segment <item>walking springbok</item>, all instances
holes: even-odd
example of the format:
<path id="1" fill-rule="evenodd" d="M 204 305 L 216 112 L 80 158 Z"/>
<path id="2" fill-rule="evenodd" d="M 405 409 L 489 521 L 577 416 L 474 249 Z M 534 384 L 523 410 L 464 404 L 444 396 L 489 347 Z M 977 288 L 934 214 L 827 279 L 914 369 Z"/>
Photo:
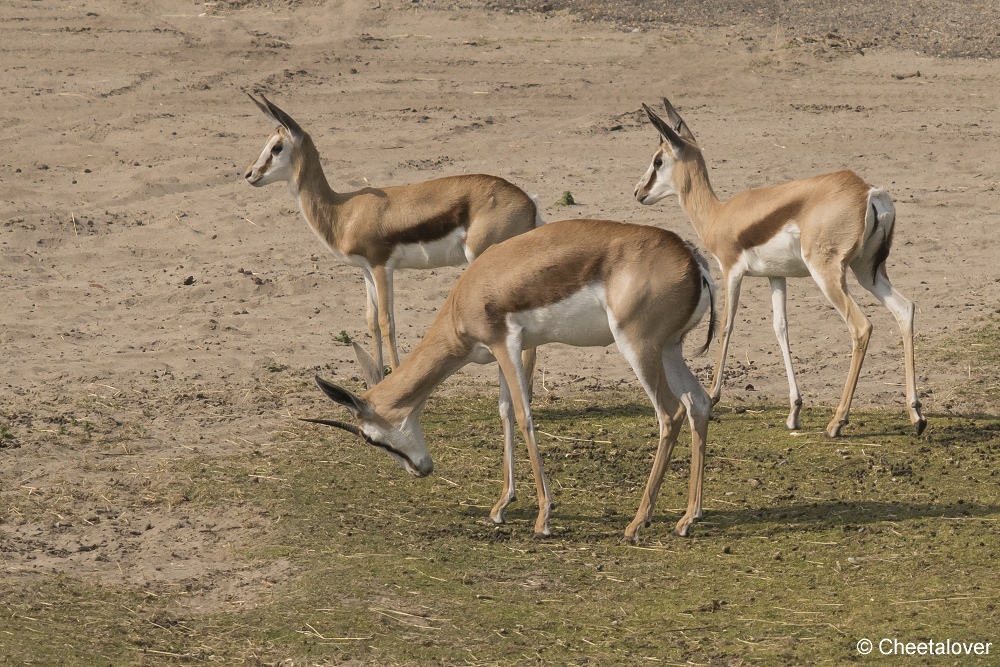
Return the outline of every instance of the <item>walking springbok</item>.
<path id="1" fill-rule="evenodd" d="M 260 99 L 249 96 L 275 126 L 257 160 L 246 171 L 245 178 L 253 187 L 285 181 L 309 227 L 342 262 L 362 268 L 367 294 L 367 321 L 373 340 L 373 356 L 381 368 L 383 362 L 382 337 L 387 331 L 390 365 L 394 370 L 399 364 L 393 304 L 393 271 L 398 268 L 429 269 L 467 264 L 493 244 L 538 227 L 542 223 L 537 204 L 531 196 L 502 178 L 479 174 L 448 177 L 402 186 L 363 189 L 348 193 L 335 193 L 328 184 L 313 139 L 287 114 L 260 94 Z M 525 351 L 525 364 L 534 368 L 534 350 Z"/>
<path id="2" fill-rule="evenodd" d="M 645 103 L 642 107 L 663 138 L 648 169 L 635 188 L 634 196 L 642 204 L 652 204 L 675 193 L 698 234 L 720 266 L 726 287 L 724 329 L 710 393 L 714 405 L 721 396 L 724 367 L 744 276 L 767 277 L 770 282 L 775 331 L 782 353 L 790 389 L 790 412 L 786 424 L 789 429 L 798 429 L 802 401 L 795 379 L 788 341 L 786 310 L 786 278 L 811 276 L 849 327 L 853 345 L 850 369 L 837 411 L 825 432 L 835 438 L 848 421 L 848 414 L 873 326 L 848 291 L 845 274 L 849 266 L 859 282 L 890 310 L 902 331 L 908 413 L 918 436 L 926 426 L 916 389 L 913 348 L 913 305 L 889 281 L 885 265 L 892 242 L 895 218 L 894 205 L 887 191 L 870 185 L 852 171 L 846 170 L 740 192 L 724 203 L 717 198 L 711 185 L 703 156 L 692 132 L 667 99 L 663 99 L 669 123 L 663 121 Z"/>
<path id="3" fill-rule="evenodd" d="M 687 536 L 692 523 L 701 516 L 702 484 L 710 399 L 684 361 L 681 341 L 710 308 L 709 342 L 714 334 L 714 284 L 704 260 L 675 234 L 654 227 L 584 219 L 553 222 L 488 249 L 460 276 L 426 335 L 397 369 L 382 382 L 378 367 L 359 346 L 355 347 L 371 388 L 360 397 L 318 377 L 316 381 L 327 396 L 350 411 L 356 423 L 350 424 L 329 420 L 307 420 L 344 429 L 384 450 L 415 477 L 427 476 L 434 468 L 418 418 L 426 400 L 441 382 L 468 363 L 498 362 L 501 371 L 499 409 L 504 428 L 504 478 L 501 496 L 489 514 L 494 523 L 503 523 L 505 509 L 515 498 L 512 410 L 527 445 L 538 498 L 539 512 L 534 527 L 535 536 L 550 535 L 548 520 L 553 504 L 539 454 L 527 392 L 528 377 L 518 355 L 522 349 L 556 341 L 576 346 L 605 346 L 616 342 L 653 404 L 659 424 L 659 441 L 652 469 L 636 517 L 626 529 L 624 538 L 635 541 L 640 527 L 650 524 L 655 501 L 686 411 L 693 434 L 688 506 L 675 532 Z"/>

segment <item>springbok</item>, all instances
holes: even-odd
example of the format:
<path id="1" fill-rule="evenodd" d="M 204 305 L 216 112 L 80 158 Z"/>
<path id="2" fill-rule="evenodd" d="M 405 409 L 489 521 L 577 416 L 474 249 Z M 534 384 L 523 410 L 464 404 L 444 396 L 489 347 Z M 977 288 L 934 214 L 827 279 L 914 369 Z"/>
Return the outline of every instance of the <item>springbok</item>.
<path id="1" fill-rule="evenodd" d="M 312 139 L 288 114 L 261 95 L 259 100 L 249 96 L 275 126 L 256 161 L 246 171 L 245 178 L 253 187 L 285 181 L 310 229 L 342 262 L 362 268 L 367 295 L 367 322 L 372 336 L 373 356 L 381 368 L 383 331 L 388 333 L 390 366 L 394 369 L 399 365 L 393 304 L 393 271 L 398 268 L 429 269 L 467 264 L 492 245 L 542 225 L 537 203 L 527 193 L 502 178 L 481 174 L 446 177 L 408 185 L 380 188 L 369 187 L 350 193 L 333 192 L 322 169 L 319 154 Z M 534 350 L 525 351 L 525 364 L 534 367 Z"/>
<path id="2" fill-rule="evenodd" d="M 549 535 L 548 519 L 553 505 L 537 444 L 527 391 L 528 378 L 518 353 L 523 349 L 556 341 L 575 346 L 605 346 L 616 342 L 652 402 L 659 424 L 659 441 L 653 465 L 637 514 L 625 532 L 625 539 L 636 541 L 639 529 L 650 522 L 656 497 L 686 411 L 693 432 L 688 506 L 675 531 L 686 536 L 692 523 L 701 516 L 702 480 L 711 401 L 683 360 L 682 339 L 711 308 L 708 340 L 714 335 L 714 284 L 704 259 L 674 233 L 656 228 L 610 221 L 581 219 L 553 222 L 488 249 L 460 276 L 426 335 L 396 370 L 382 382 L 377 365 L 356 345 L 370 388 L 361 397 L 317 377 L 316 381 L 327 396 L 350 411 L 356 423 L 307 419 L 346 430 L 385 451 L 415 477 L 430 475 L 433 465 L 418 418 L 426 400 L 439 384 L 466 364 L 498 362 L 501 371 L 499 409 L 504 428 L 504 474 L 502 495 L 489 514 L 494 523 L 503 523 L 505 508 L 515 499 L 512 410 L 527 446 L 540 509 L 534 527 L 535 536 Z"/>
<path id="3" fill-rule="evenodd" d="M 885 265 L 892 242 L 895 218 L 894 205 L 887 191 L 870 185 L 852 171 L 846 170 L 740 192 L 724 202 L 717 199 L 709 180 L 704 158 L 692 132 L 668 100 L 663 100 L 669 123 L 663 121 L 645 103 L 642 107 L 663 138 L 646 172 L 635 187 L 634 196 L 641 203 L 649 205 L 675 193 L 697 233 L 722 270 L 726 287 L 724 328 L 710 393 L 714 404 L 720 399 L 724 367 L 744 276 L 767 277 L 770 281 L 774 328 L 782 353 L 789 385 L 790 412 L 786 424 L 789 429 L 800 429 L 799 414 L 802 402 L 794 374 L 788 341 L 786 310 L 786 278 L 811 276 L 849 327 L 853 345 L 850 370 L 836 413 L 826 428 L 827 436 L 836 437 L 848 420 L 848 414 L 873 326 L 848 291 L 846 273 L 849 266 L 860 283 L 891 311 L 901 329 L 905 362 L 907 408 L 917 436 L 926 427 L 916 389 L 913 348 L 914 306 L 889 281 Z"/>

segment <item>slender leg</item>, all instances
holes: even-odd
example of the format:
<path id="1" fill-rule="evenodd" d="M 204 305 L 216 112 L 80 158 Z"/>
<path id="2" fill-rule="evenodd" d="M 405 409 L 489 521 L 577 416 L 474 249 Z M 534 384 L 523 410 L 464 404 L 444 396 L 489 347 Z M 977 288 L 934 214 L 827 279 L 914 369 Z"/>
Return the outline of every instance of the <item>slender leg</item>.
<path id="1" fill-rule="evenodd" d="M 782 352 L 789 388 L 790 413 L 786 421 L 787 429 L 796 430 L 800 428 L 799 414 L 803 402 L 796 381 L 790 353 L 786 312 L 786 279 L 782 277 L 769 277 L 772 298 L 773 324 L 775 333 Z"/>
<path id="2" fill-rule="evenodd" d="M 377 293 L 378 322 L 381 330 L 387 332 L 388 342 L 388 349 L 391 367 L 394 371 L 399 365 L 398 351 L 396 344 L 396 340 L 393 305 L 393 291 L 392 272 L 383 265 L 373 267 L 372 271 Z"/>
<path id="3" fill-rule="evenodd" d="M 822 267 L 816 270 L 810 265 L 810 272 L 829 300 L 848 325 L 852 339 L 852 355 L 850 369 L 840 402 L 834 417 L 825 430 L 828 437 L 837 437 L 842 427 L 848 423 L 848 415 L 873 327 L 849 292 L 847 287 L 844 267 L 837 265 Z"/>
<path id="4" fill-rule="evenodd" d="M 660 350 L 655 346 L 645 342 L 639 334 L 629 339 L 623 331 L 614 327 L 615 338 L 619 348 L 631 366 L 653 405 L 659 424 L 659 441 L 650 474 L 635 517 L 624 532 L 624 541 L 637 543 L 640 529 L 650 524 L 659 490 L 676 442 L 684 410 L 669 387 Z"/>
<path id="5" fill-rule="evenodd" d="M 367 302 L 366 303 L 366 318 L 372 337 L 373 354 L 372 355 L 379 369 L 383 368 L 382 335 L 379 323 L 379 302 L 378 291 L 375 280 L 370 270 L 364 268 L 363 273 L 365 282 Z"/>
<path id="6" fill-rule="evenodd" d="M 712 404 L 709 397 L 685 362 L 680 344 L 667 346 L 663 351 L 663 362 L 670 389 L 680 400 L 687 412 L 692 433 L 691 452 L 691 464 L 688 505 L 685 514 L 676 525 L 675 532 L 681 536 L 688 536 L 692 524 L 702 517 L 703 484 L 707 443 L 707 433 Z"/>
<path id="7" fill-rule="evenodd" d="M 527 385 L 527 389 L 526 393 L 527 399 L 530 403 L 533 397 L 533 385 L 537 354 L 536 352 L 537 348 L 530 348 L 522 351 L 521 356 L 523 366 Z"/>
<path id="8" fill-rule="evenodd" d="M 548 525 L 548 519 L 554 507 L 537 445 L 530 407 L 527 397 L 527 383 L 521 363 L 521 338 L 519 332 L 512 332 L 503 343 L 491 347 L 492 352 L 496 358 L 502 372 L 506 378 L 511 395 L 516 419 L 520 427 L 527 446 L 538 498 L 539 512 L 535 523 L 534 532 L 536 537 L 551 535 Z"/>
<path id="9" fill-rule="evenodd" d="M 504 453 L 503 457 L 504 473 L 503 486 L 501 497 L 491 510 L 490 517 L 495 524 L 504 524 L 504 512 L 507 506 L 515 500 L 514 465 L 514 413 L 511 393 L 506 379 L 502 370 L 499 374 L 500 387 L 499 408 L 504 434 Z"/>
<path id="10" fill-rule="evenodd" d="M 723 276 L 726 284 L 725 304 L 724 308 L 725 314 L 725 323 L 712 384 L 710 391 L 713 405 L 720 401 L 723 382 L 724 368 L 731 336 L 734 326 L 736 314 L 738 307 L 743 273 L 738 271 L 734 271 Z"/>
<path id="11" fill-rule="evenodd" d="M 873 283 L 865 269 L 854 271 L 860 284 L 867 289 L 888 308 L 895 318 L 900 329 L 903 343 L 906 385 L 907 407 L 916 435 L 920 435 L 926 426 L 926 420 L 922 414 L 916 386 L 913 340 L 914 305 L 895 288 L 888 278 L 883 264 L 878 270 Z"/>

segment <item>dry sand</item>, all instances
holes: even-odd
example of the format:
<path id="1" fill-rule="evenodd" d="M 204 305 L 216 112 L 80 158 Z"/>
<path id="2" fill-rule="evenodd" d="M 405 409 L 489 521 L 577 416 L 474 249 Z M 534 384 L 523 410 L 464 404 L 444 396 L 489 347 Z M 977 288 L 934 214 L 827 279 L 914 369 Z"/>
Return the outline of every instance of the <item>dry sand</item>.
<path id="1" fill-rule="evenodd" d="M 267 520 L 238 509 L 194 517 L 174 507 L 124 511 L 114 499 L 165 482 L 177 460 L 267 445 L 272 434 L 297 417 L 334 413 L 317 391 L 287 391 L 289 380 L 319 373 L 358 387 L 351 348 L 333 340 L 342 330 L 358 340 L 367 339 L 361 274 L 335 260 L 308 230 L 284 187 L 250 188 L 241 177 L 271 128 L 243 91 L 263 91 L 313 135 L 334 189 L 406 183 L 451 174 L 483 172 L 501 175 L 540 197 L 546 219 L 601 217 L 662 226 L 697 241 L 676 200 L 641 208 L 630 195 L 658 140 L 638 107 L 668 94 L 699 138 L 720 197 L 751 187 L 848 167 L 893 192 L 899 216 L 888 273 L 917 306 L 918 383 L 927 411 L 994 409 L 989 404 L 956 405 L 953 389 L 970 371 L 934 360 L 937 342 L 998 309 L 997 61 L 941 58 L 888 47 L 859 50 L 846 38 L 775 33 L 772 40 L 742 28 L 588 22 L 563 10 L 535 14 L 489 11 L 481 5 L 367 0 L 296 4 L 102 0 L 65 2 L 18 0 L 0 6 L 3 156 L 0 160 L 0 355 L 0 495 L 19 507 L 33 493 L 59 509 L 42 521 L 8 513 L 0 527 L 4 575 L 59 571 L 121 583 L 199 581 L 220 601 L 241 598 L 234 590 L 282 577 L 281 563 L 255 569 L 228 558 L 231 547 L 267 529 Z M 788 289 L 792 347 L 806 404 L 834 407 L 846 375 L 850 349 L 847 329 L 810 280 L 794 280 Z M 772 328 L 766 280 L 745 281 L 724 403 L 785 403 L 787 388 Z M 889 312 L 851 285 L 876 328 L 854 405 L 891 409 L 905 426 L 900 338 Z M 552 346 L 540 353 L 547 391 L 566 393 L 636 383 L 617 352 Z M 403 354 L 420 339 L 460 269 L 397 273 L 397 320 Z M 448 382 L 443 391 L 494 390 L 495 367 L 469 368 Z M 710 354 L 691 361 L 707 382 Z M 555 204 L 568 189 L 578 205 Z"/>

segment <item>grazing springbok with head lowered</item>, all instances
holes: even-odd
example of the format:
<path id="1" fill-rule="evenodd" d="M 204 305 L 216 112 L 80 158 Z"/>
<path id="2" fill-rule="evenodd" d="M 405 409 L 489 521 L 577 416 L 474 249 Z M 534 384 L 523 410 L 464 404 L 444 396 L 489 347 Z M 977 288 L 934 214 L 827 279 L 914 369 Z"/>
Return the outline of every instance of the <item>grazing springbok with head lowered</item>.
<path id="1" fill-rule="evenodd" d="M 533 530 L 538 537 L 550 534 L 548 520 L 553 504 L 537 445 L 527 391 L 528 377 L 519 357 L 522 349 L 556 341 L 575 346 L 605 346 L 616 342 L 652 402 L 659 424 L 659 441 L 653 465 L 637 514 L 625 532 L 625 539 L 636 540 L 640 528 L 651 521 L 655 500 L 686 411 L 693 432 L 688 508 L 676 527 L 677 534 L 687 535 L 693 522 L 701 516 L 702 480 L 711 401 L 684 361 L 681 341 L 709 309 L 712 313 L 708 339 L 714 334 L 714 285 L 704 260 L 675 234 L 653 227 L 598 220 L 567 220 L 551 223 L 488 249 L 459 278 L 425 337 L 397 369 L 381 382 L 377 366 L 356 346 L 371 388 L 360 397 L 317 377 L 317 383 L 329 398 L 350 410 L 355 423 L 308 419 L 347 430 L 388 453 L 410 473 L 422 478 L 434 468 L 419 421 L 420 411 L 435 387 L 466 364 L 498 362 L 500 369 L 500 412 L 504 425 L 504 477 L 502 495 L 490 512 L 492 522 L 503 523 L 505 509 L 514 498 L 513 414 L 527 445 L 540 508 Z"/>
<path id="2" fill-rule="evenodd" d="M 896 209 L 887 191 L 870 185 L 852 171 L 846 170 L 740 192 L 724 202 L 717 198 L 710 183 L 704 159 L 692 132 L 667 99 L 663 100 L 669 122 L 662 120 L 645 103 L 642 107 L 663 138 L 646 172 L 635 187 L 635 198 L 642 204 L 652 204 L 675 193 L 697 233 L 722 270 L 726 289 L 723 334 L 710 392 L 714 404 L 721 396 L 724 367 L 744 276 L 766 277 L 770 280 L 775 331 L 782 353 L 790 389 L 790 413 L 786 423 L 789 429 L 798 429 L 802 400 L 796 383 L 788 342 L 786 311 L 786 278 L 811 276 L 848 326 L 853 342 L 851 366 L 838 408 L 825 433 L 835 438 L 848 421 L 848 414 L 873 326 L 849 292 L 845 278 L 849 267 L 860 283 L 891 311 L 902 333 L 905 362 L 907 408 L 917 435 L 926 427 L 917 394 L 913 350 L 913 304 L 891 285 L 885 267 L 893 236 Z"/>
<path id="3" fill-rule="evenodd" d="M 489 246 L 542 225 L 538 207 L 531 196 L 502 178 L 482 174 L 447 177 L 401 186 L 362 189 L 351 193 L 336 193 L 328 184 L 313 139 L 286 113 L 261 95 L 259 100 L 249 96 L 275 126 L 256 161 L 246 170 L 245 179 L 253 186 L 285 181 L 309 227 L 342 262 L 362 268 L 367 294 L 367 320 L 373 341 L 373 356 L 381 368 L 383 362 L 382 339 L 387 333 L 390 364 L 394 370 L 399 364 L 393 304 L 393 271 L 398 268 L 428 269 L 464 265 L 482 253 Z M 525 363 L 533 368 L 534 350 L 525 352 Z"/>

